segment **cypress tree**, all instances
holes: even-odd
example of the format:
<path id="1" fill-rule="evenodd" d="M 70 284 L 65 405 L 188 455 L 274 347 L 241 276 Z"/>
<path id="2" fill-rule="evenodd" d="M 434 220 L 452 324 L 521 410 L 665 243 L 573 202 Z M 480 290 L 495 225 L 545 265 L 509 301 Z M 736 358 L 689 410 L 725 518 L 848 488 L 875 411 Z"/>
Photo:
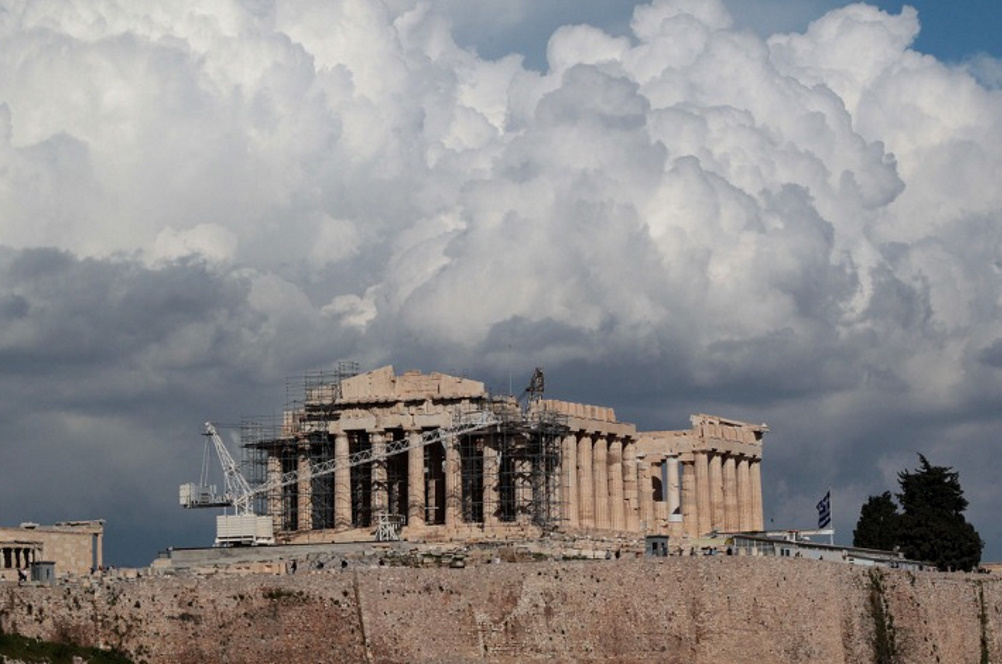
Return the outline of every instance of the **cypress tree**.
<path id="1" fill-rule="evenodd" d="M 861 509 L 860 516 L 853 534 L 853 545 L 857 547 L 887 550 L 892 550 L 898 543 L 898 534 L 900 527 L 900 515 L 890 492 L 886 491 L 878 496 L 870 496 Z"/>
<path id="2" fill-rule="evenodd" d="M 959 474 L 949 467 L 931 465 L 920 453 L 920 467 L 913 472 L 903 471 L 898 474 L 901 492 L 896 495 L 902 508 L 898 542 L 907 557 L 931 562 L 941 570 L 956 570 L 971 571 L 979 565 L 984 544 L 977 532 L 962 514 L 968 505 L 959 482 Z"/>
<path id="3" fill-rule="evenodd" d="M 895 495 L 901 507 L 900 513 L 889 492 L 870 497 L 862 507 L 854 534 L 854 546 L 891 550 L 897 547 L 908 558 L 934 564 L 942 571 L 953 570 L 971 571 L 979 565 L 984 544 L 974 527 L 962 516 L 968 505 L 959 482 L 959 474 L 949 467 L 931 465 L 925 456 L 919 454 L 920 465 L 916 470 L 899 472 L 898 477 L 900 492 Z"/>

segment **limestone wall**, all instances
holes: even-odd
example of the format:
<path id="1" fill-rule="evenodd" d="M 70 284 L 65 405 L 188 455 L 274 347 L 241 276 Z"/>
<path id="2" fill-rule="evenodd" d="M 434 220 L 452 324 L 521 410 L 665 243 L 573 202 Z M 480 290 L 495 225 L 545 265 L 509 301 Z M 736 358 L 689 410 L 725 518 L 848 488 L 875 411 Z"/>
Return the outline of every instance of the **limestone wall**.
<path id="1" fill-rule="evenodd" d="M 372 568 L 282 576 L 163 577 L 48 588 L 0 584 L 0 629 L 53 640 L 68 639 L 83 645 L 116 646 L 147 662 L 298 661 L 341 662 L 686 662 L 874 662 L 877 647 L 906 663 L 1002 661 L 1002 581 L 993 576 L 886 571 L 875 581 L 867 568 L 808 560 L 719 556 L 663 559 L 502 564 L 453 569 Z"/>
<path id="2" fill-rule="evenodd" d="M 103 522 L 98 521 L 66 522 L 52 526 L 40 526 L 36 524 L 14 528 L 0 527 L 0 580 L 16 580 L 18 564 L 25 569 L 28 565 L 26 558 L 31 558 L 31 562 L 55 562 L 57 576 L 90 574 L 93 568 L 101 564 L 103 528 Z M 32 550 L 31 556 L 22 555 L 20 560 L 11 555 L 11 549 Z"/>

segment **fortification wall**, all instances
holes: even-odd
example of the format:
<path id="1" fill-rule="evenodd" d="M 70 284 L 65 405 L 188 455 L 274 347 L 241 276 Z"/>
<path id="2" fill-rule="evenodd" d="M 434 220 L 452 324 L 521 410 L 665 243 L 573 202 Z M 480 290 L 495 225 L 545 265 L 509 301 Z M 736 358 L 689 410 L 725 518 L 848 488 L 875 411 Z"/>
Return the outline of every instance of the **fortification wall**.
<path id="1" fill-rule="evenodd" d="M 580 562 L 506 563 L 456 569 L 382 567 L 279 576 L 158 577 L 39 587 L 0 584 L 0 629 L 51 640 L 70 640 L 82 645 L 120 648 L 139 661 L 180 663 L 306 661 L 353 662 L 610 662 L 875 662 L 878 649 L 910 663 L 1002 661 L 1002 581 L 994 576 L 883 571 L 877 581 L 866 568 L 807 560 L 718 556 L 708 557 Z"/>

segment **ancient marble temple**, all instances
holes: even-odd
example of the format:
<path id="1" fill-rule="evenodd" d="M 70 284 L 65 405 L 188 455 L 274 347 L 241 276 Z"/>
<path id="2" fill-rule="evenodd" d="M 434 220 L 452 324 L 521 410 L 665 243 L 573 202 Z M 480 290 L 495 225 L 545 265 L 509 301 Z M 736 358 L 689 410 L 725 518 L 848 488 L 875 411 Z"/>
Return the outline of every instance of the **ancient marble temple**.
<path id="1" fill-rule="evenodd" d="M 637 431 L 635 425 L 617 420 L 613 408 L 543 398 L 541 371 L 521 398 L 491 396 L 482 382 L 439 373 L 408 372 L 398 375 L 388 366 L 370 372 L 311 382 L 302 403 L 287 410 L 275 433 L 248 435 L 243 444 L 256 460 L 259 482 L 272 482 L 259 509 L 273 518 L 279 542 L 329 541 L 361 537 L 384 528 L 405 539 L 444 540 L 538 536 L 547 532 L 590 534 L 665 534 L 696 538 L 710 532 L 758 531 L 763 529 L 760 465 L 765 424 L 751 424 L 709 415 L 692 415 L 690 428 L 679 431 Z"/>

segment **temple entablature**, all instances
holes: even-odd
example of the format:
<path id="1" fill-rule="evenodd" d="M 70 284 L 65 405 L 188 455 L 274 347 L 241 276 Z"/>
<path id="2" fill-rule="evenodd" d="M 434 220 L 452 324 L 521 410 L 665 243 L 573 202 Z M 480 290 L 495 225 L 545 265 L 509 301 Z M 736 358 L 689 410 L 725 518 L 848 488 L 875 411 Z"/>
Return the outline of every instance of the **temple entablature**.
<path id="1" fill-rule="evenodd" d="M 572 431 L 625 438 L 636 436 L 636 425 L 629 423 L 617 421 L 614 408 L 550 399 L 542 399 L 532 405 L 533 411 L 543 411 L 556 413 L 564 418 L 568 427 Z"/>
<path id="2" fill-rule="evenodd" d="M 381 368 L 342 380 L 340 384 L 340 395 L 335 402 L 339 404 L 400 403 L 433 401 L 479 400 L 486 398 L 487 394 L 484 383 L 468 379 L 435 372 L 428 374 L 424 374 L 417 371 L 408 371 L 400 375 L 395 374 L 392 366 L 387 365 Z"/>

